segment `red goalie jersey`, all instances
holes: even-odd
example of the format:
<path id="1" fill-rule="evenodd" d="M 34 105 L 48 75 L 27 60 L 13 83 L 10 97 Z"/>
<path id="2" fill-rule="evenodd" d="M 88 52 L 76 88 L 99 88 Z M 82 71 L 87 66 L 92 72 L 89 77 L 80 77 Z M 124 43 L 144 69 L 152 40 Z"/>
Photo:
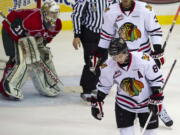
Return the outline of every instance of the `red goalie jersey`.
<path id="1" fill-rule="evenodd" d="M 11 24 L 7 24 L 9 23 L 4 20 L 3 22 L 3 26 L 4 28 L 15 41 L 24 36 L 29 35 L 37 37 L 43 37 L 44 41 L 47 43 L 48 43 L 52 40 L 54 36 L 59 33 L 62 27 L 61 20 L 58 18 L 56 21 L 54 26 L 50 29 L 45 26 L 47 25 L 44 25 L 43 16 L 40 9 L 29 9 L 25 10 L 24 9 L 20 10 L 12 11 L 12 12 L 8 14 L 7 18 L 8 20 Z"/>

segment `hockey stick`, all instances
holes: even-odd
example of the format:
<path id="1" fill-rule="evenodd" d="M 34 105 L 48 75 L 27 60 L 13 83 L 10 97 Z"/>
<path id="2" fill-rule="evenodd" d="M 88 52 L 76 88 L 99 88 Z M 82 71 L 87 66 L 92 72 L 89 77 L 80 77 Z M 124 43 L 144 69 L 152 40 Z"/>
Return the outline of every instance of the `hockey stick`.
<path id="1" fill-rule="evenodd" d="M 144 135 L 144 131 L 145 132 L 150 120 L 152 116 L 153 112 L 151 111 L 146 122 L 144 127 L 141 133 L 141 135 Z"/>
<path id="2" fill-rule="evenodd" d="M 165 82 L 162 88 L 162 92 L 163 91 L 167 83 L 174 68 L 177 61 L 176 59 L 175 59 L 171 67 L 167 77 L 166 78 Z M 144 131 L 145 132 L 151 118 L 153 113 L 151 112 L 153 111 L 151 111 L 146 122 L 144 127 L 141 133 L 141 135 L 144 135 Z"/>
<path id="3" fill-rule="evenodd" d="M 177 61 L 176 59 L 175 59 L 172 66 L 171 67 L 171 68 L 166 79 L 164 84 L 162 88 L 163 91 L 165 87 L 167 83 L 167 81 L 168 81 L 173 70 Z"/>
<path id="4" fill-rule="evenodd" d="M 165 41 L 163 45 L 163 48 L 164 50 L 167 44 L 167 42 L 173 29 L 179 14 L 180 10 L 180 4 L 179 6 L 175 16 L 174 17 L 172 24 L 170 28 L 167 36 Z"/>
<path id="5" fill-rule="evenodd" d="M 44 62 L 40 62 L 43 61 L 41 57 L 41 61 L 37 62 L 41 67 L 50 77 L 52 79 L 56 82 L 55 83 L 56 85 L 59 81 L 62 85 L 63 83 L 59 80 L 58 76 L 57 78 L 55 74 L 54 76 L 54 74 Z M 11 24 L 11 23 L 3 13 L 3 12 L 0 11 L 0 15 L 10 26 Z"/>

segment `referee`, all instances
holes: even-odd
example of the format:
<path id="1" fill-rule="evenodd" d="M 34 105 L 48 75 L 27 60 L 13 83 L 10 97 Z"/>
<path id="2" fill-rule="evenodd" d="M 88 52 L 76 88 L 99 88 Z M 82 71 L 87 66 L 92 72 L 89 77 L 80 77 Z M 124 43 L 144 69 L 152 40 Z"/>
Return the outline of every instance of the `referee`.
<path id="1" fill-rule="evenodd" d="M 80 84 L 82 87 L 83 91 L 81 94 L 81 98 L 86 101 L 90 101 L 91 97 L 91 92 L 96 89 L 96 85 L 98 81 L 99 73 L 99 72 L 94 73 L 90 70 L 93 65 L 91 60 L 97 49 L 100 38 L 100 32 L 103 21 L 103 13 L 105 9 L 109 7 L 109 5 L 114 3 L 117 1 L 115 0 L 76 0 L 76 2 L 73 6 L 73 11 L 72 15 L 71 15 L 74 27 L 74 32 L 73 47 L 77 50 L 80 46 L 82 42 L 82 44 L 84 52 L 84 58 L 85 64 L 82 73 L 81 77 Z M 105 56 L 107 59 L 107 52 L 105 51 L 106 55 Z M 103 52 L 104 50 L 99 50 Z"/>

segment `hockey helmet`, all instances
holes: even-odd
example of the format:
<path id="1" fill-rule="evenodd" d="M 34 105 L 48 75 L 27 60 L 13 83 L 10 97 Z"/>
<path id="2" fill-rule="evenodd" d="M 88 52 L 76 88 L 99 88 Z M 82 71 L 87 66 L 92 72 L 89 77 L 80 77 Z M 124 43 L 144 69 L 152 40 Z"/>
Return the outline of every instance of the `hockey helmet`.
<path id="1" fill-rule="evenodd" d="M 53 0 L 46 0 L 43 5 L 41 9 L 44 19 L 44 21 L 52 26 L 54 26 L 58 17 L 59 11 L 60 13 L 60 8 L 58 4 Z"/>
<path id="2" fill-rule="evenodd" d="M 128 53 L 128 48 L 126 42 L 121 38 L 116 38 L 112 39 L 112 41 L 110 43 L 110 47 L 109 45 L 108 51 L 109 55 L 113 56 L 117 55 L 121 53 L 125 54 Z"/>

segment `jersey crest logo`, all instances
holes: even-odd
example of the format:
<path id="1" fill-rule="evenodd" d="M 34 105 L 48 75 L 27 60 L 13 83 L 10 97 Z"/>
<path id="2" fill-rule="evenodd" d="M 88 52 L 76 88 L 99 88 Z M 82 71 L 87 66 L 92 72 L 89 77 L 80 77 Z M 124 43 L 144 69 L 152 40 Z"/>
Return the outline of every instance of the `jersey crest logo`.
<path id="1" fill-rule="evenodd" d="M 150 57 L 146 54 L 145 53 L 142 57 L 143 61 L 144 60 L 150 61 Z"/>
<path id="2" fill-rule="evenodd" d="M 124 92 L 128 93 L 130 96 L 138 96 L 139 94 L 142 90 L 143 87 L 144 89 L 144 84 L 140 81 L 139 81 L 134 78 L 127 78 L 123 79 L 120 85 L 120 86 Z"/>
<path id="3" fill-rule="evenodd" d="M 135 40 L 139 40 L 137 39 L 141 38 L 141 32 L 137 27 L 137 26 L 129 22 L 128 22 L 124 24 L 120 27 L 120 28 L 118 32 L 120 37 L 122 37 L 125 41 L 129 41 L 133 42 Z"/>
<path id="4" fill-rule="evenodd" d="M 151 11 L 152 11 L 152 6 L 148 4 L 145 6 L 145 7 Z"/>

